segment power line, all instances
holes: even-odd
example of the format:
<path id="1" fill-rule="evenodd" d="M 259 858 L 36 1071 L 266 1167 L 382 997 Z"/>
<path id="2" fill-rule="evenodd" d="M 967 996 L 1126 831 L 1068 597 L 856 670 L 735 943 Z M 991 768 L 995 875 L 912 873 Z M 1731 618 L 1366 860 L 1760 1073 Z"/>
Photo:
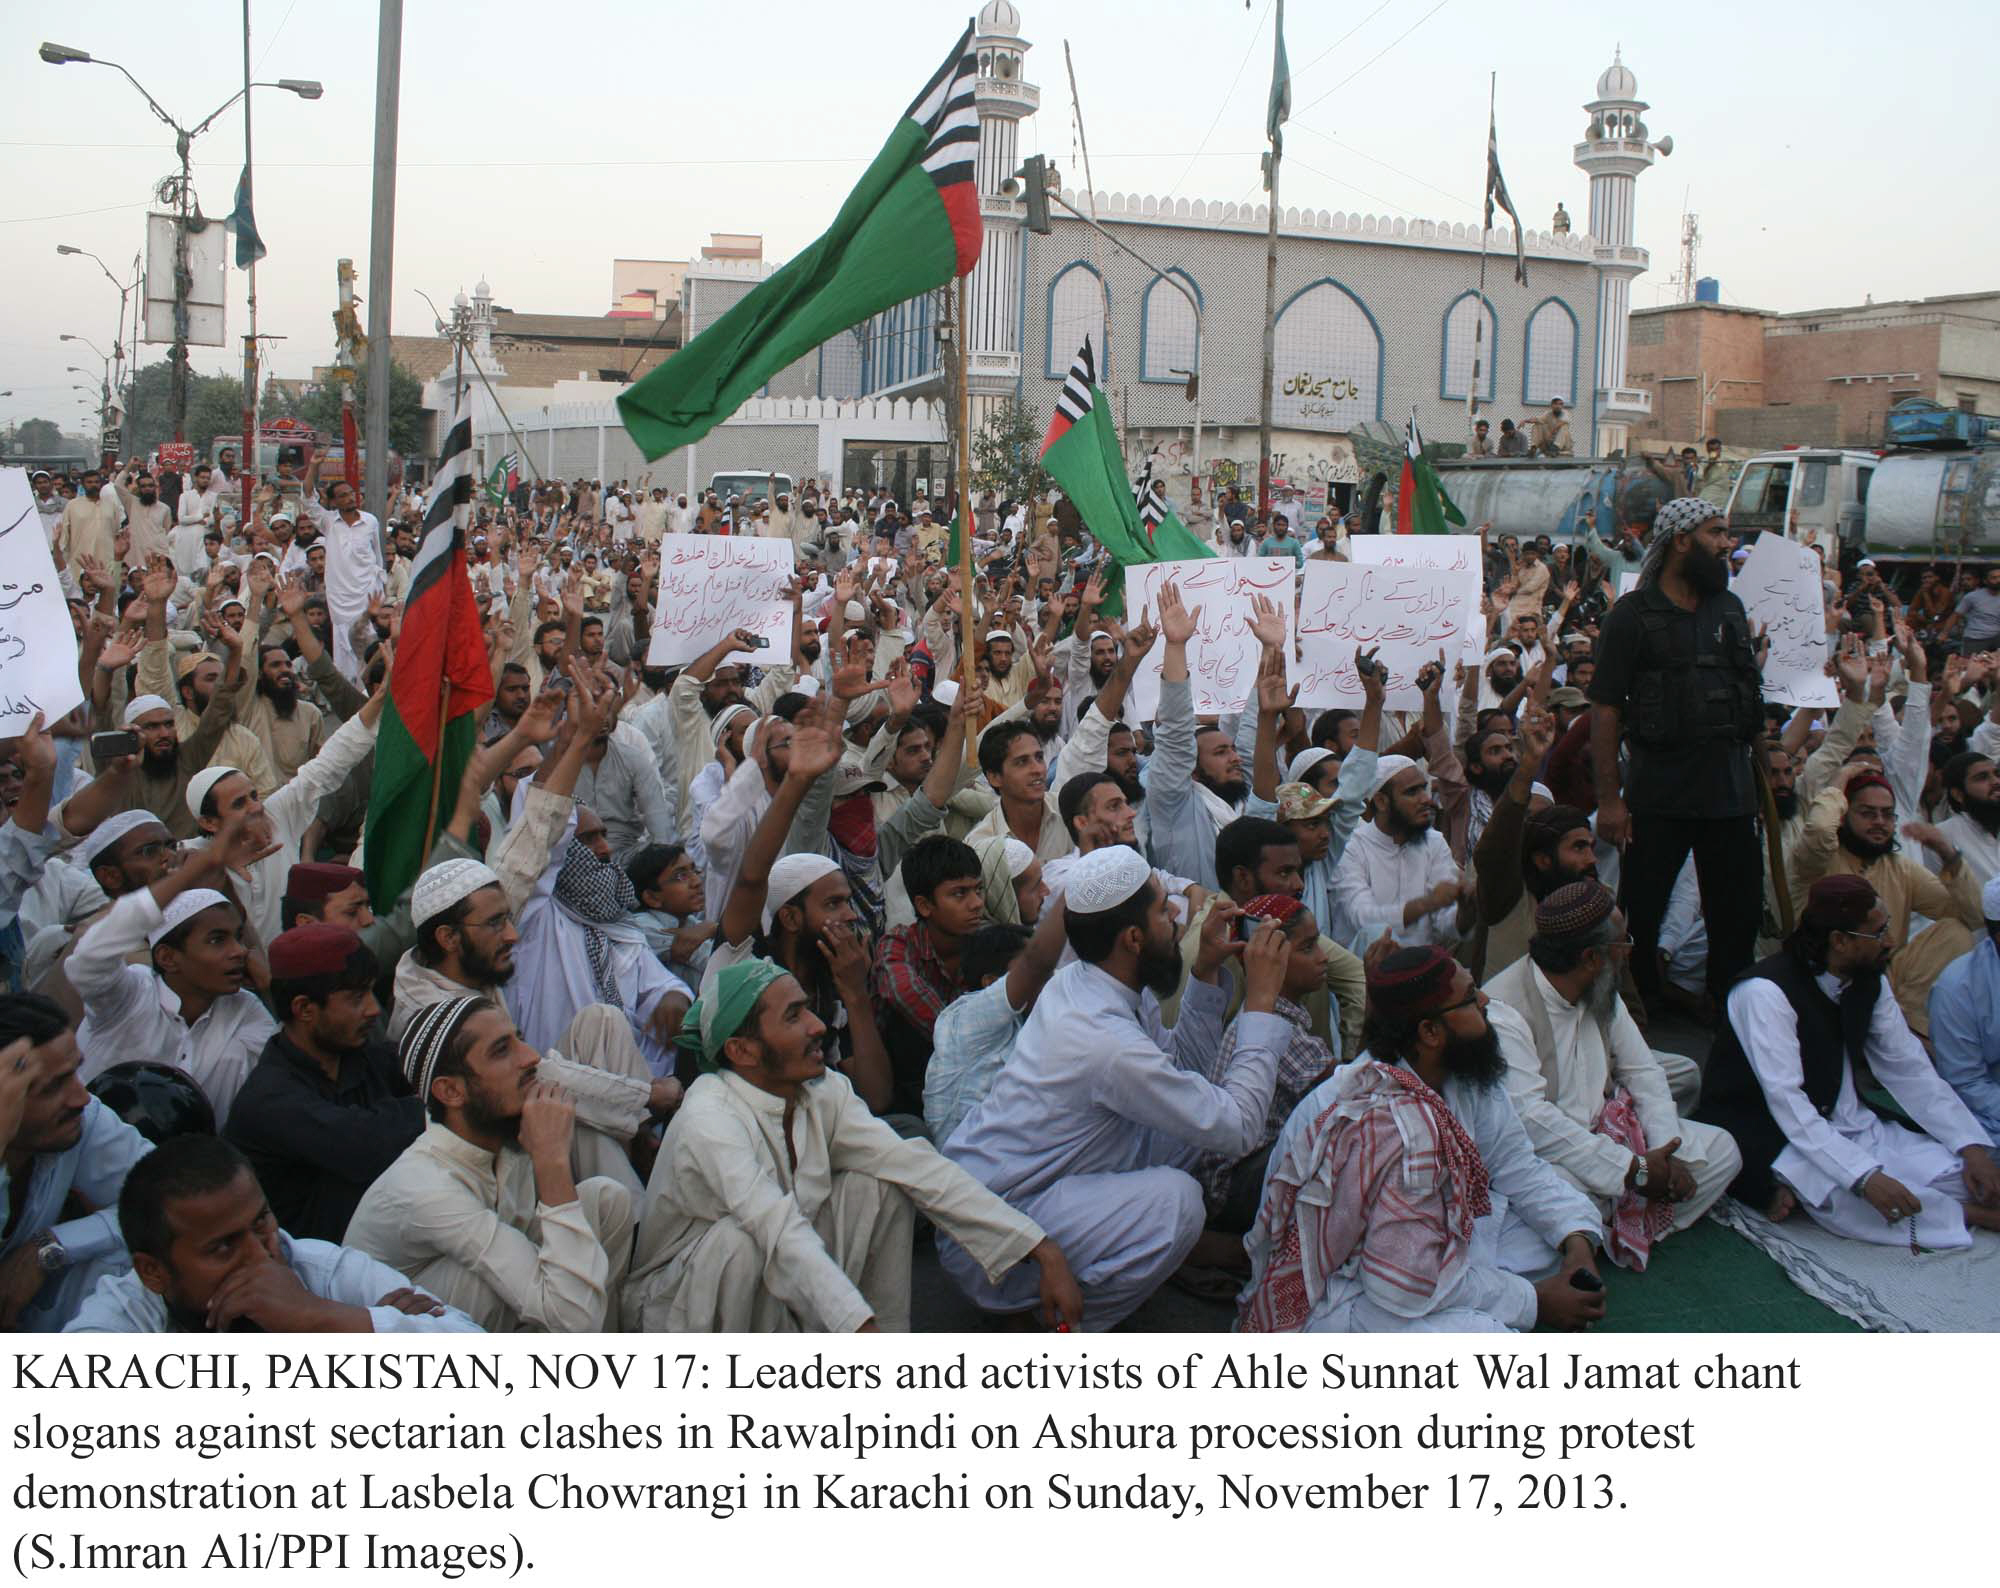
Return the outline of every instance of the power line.
<path id="1" fill-rule="evenodd" d="M 0 218 L 0 225 L 23 224 L 81 217 L 137 208 L 146 208 L 151 202 L 150 198 L 136 203 L 116 204 L 69 212 L 29 217 Z"/>
<path id="2" fill-rule="evenodd" d="M 1354 155 L 1443 196 L 1465 208 L 1478 209 L 1478 205 L 1415 174 L 1405 171 L 1315 128 L 1302 126 L 1299 130 L 1306 131 L 1331 143 L 1349 154 Z"/>
<path id="3" fill-rule="evenodd" d="M 1271 0 L 1267 0 L 1266 10 L 1248 44 L 1228 90 L 1221 97 L 1215 114 L 1194 155 L 1190 156 L 1188 165 L 1182 172 L 1180 177 L 1165 196 L 1171 197 L 1178 193 L 1197 162 L 1231 102 L 1236 88 L 1261 35 L 1263 24 L 1271 12 Z"/>
<path id="4" fill-rule="evenodd" d="M 1360 76 L 1448 4 L 1451 0 L 1438 0 L 1437 4 L 1375 55 L 1349 75 L 1295 113 L 1301 116 Z"/>

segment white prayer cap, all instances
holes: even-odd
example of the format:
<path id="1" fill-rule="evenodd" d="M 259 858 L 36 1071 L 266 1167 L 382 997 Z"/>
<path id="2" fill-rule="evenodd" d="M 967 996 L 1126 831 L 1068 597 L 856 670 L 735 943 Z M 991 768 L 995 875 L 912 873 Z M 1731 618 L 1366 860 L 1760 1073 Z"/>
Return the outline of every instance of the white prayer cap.
<path id="1" fill-rule="evenodd" d="M 229 766 L 211 766 L 191 776 L 186 791 L 186 804 L 190 814 L 198 818 L 202 815 L 202 807 L 209 794 L 220 781 L 231 775 L 243 775 L 239 769 Z"/>
<path id="2" fill-rule="evenodd" d="M 481 888 L 500 885 L 497 875 L 480 861 L 461 857 L 446 860 L 430 867 L 419 876 L 412 891 L 411 916 L 413 923 L 419 927 L 442 914 Z"/>
<path id="3" fill-rule="evenodd" d="M 1303 780 L 1307 772 L 1323 761 L 1334 757 L 1334 752 L 1326 746 L 1310 746 L 1292 759 L 1286 771 L 1285 782 L 1297 782 Z"/>
<path id="4" fill-rule="evenodd" d="M 711 723 L 711 741 L 713 747 L 720 748 L 730 728 L 739 717 L 748 717 L 753 715 L 750 707 L 739 703 L 728 706 L 716 714 Z"/>
<path id="5" fill-rule="evenodd" d="M 804 675 L 796 679 L 792 686 L 791 692 L 799 694 L 809 699 L 816 697 L 820 690 L 820 683 L 816 676 Z"/>
<path id="6" fill-rule="evenodd" d="M 767 934 L 771 931 L 777 909 L 788 903 L 823 878 L 841 870 L 837 863 L 821 854 L 798 853 L 782 857 L 772 865 L 768 876 L 767 896 L 762 915 L 762 930 Z"/>
<path id="7" fill-rule="evenodd" d="M 948 708 L 955 704 L 959 693 L 959 686 L 956 680 L 950 679 L 936 681 L 932 691 L 933 699 L 938 703 Z"/>
<path id="8" fill-rule="evenodd" d="M 1538 781 L 1531 783 L 1531 798 L 1539 797 L 1552 803 L 1556 803 L 1552 792 L 1544 783 Z"/>
<path id="9" fill-rule="evenodd" d="M 1078 859 L 1068 873 L 1065 884 L 1065 907 L 1072 914 L 1097 914 L 1116 908 L 1145 887 L 1152 875 L 1151 867 L 1135 849 L 1125 845 L 1112 845 L 1094 850 Z"/>
<path id="10" fill-rule="evenodd" d="M 1985 919 L 1989 921 L 2000 920 L 2000 875 L 1996 875 L 1985 884 L 1982 893 L 1982 912 Z"/>
<path id="11" fill-rule="evenodd" d="M 986 633 L 983 642 L 989 644 L 998 641 L 1005 641 L 1011 644 L 1013 640 L 1012 634 L 1003 629 L 995 629 Z"/>
<path id="12" fill-rule="evenodd" d="M 1417 766 L 1417 762 L 1408 756 L 1392 755 L 1381 756 L 1377 764 L 1375 777 L 1368 792 L 1370 800 L 1400 774 Z"/>
<path id="13" fill-rule="evenodd" d="M 230 904 L 230 900 L 218 890 L 197 887 L 179 894 L 164 908 L 162 922 L 147 933 L 148 945 L 155 945 L 199 912 L 210 907 Z"/>
<path id="14" fill-rule="evenodd" d="M 149 825 L 163 825 L 151 811 L 142 808 L 119 813 L 103 821 L 78 844 L 78 856 L 87 868 L 94 865 L 98 857 L 130 832 Z"/>
<path id="15" fill-rule="evenodd" d="M 1093 645 L 1098 638 L 1112 639 L 1116 638 L 1109 631 L 1102 629 L 1093 630 L 1088 638 Z"/>
<path id="16" fill-rule="evenodd" d="M 1035 852 L 1020 839 L 1010 836 L 1004 840 L 1003 853 L 1010 878 L 1017 881 L 1035 861 Z"/>
<path id="17" fill-rule="evenodd" d="M 1502 645 L 1488 652 L 1482 661 L 1482 667 L 1489 666 L 1498 659 L 1519 660 L 1518 655 L 1510 646 Z"/>
<path id="18" fill-rule="evenodd" d="M 140 717 L 154 711 L 172 712 L 173 706 L 165 699 L 155 694 L 143 694 L 129 701 L 122 715 L 122 722 L 125 727 L 133 727 Z"/>
<path id="19" fill-rule="evenodd" d="M 856 623 L 865 622 L 867 617 L 867 610 L 863 603 L 857 600 L 848 600 L 843 610 L 845 622 Z"/>

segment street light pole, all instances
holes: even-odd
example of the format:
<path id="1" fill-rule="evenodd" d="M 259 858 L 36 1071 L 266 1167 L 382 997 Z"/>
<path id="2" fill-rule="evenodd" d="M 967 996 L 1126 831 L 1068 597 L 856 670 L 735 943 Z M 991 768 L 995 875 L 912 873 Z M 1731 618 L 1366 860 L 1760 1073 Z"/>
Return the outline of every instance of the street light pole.
<path id="1" fill-rule="evenodd" d="M 379 14 L 368 305 L 368 403 L 366 412 L 364 506 L 381 524 L 387 521 L 389 415 L 392 360 L 390 341 L 402 20 L 402 0 L 380 0 Z"/>
<path id="2" fill-rule="evenodd" d="M 136 258 L 133 279 L 130 283 L 120 283 L 100 257 L 89 251 L 71 245 L 57 244 L 57 254 L 85 257 L 98 264 L 103 275 L 120 295 L 120 309 L 118 327 L 107 382 L 110 393 L 122 403 L 125 389 L 125 327 L 129 296 L 139 284 L 140 277 Z M 134 327 L 136 344 L 136 316 Z"/>
<path id="3" fill-rule="evenodd" d="M 127 78 L 159 120 L 174 132 L 180 171 L 160 184 L 160 198 L 173 204 L 175 225 L 173 333 L 170 369 L 170 407 L 175 442 L 184 440 L 189 365 L 188 349 L 192 279 L 187 243 L 194 201 L 191 173 L 191 147 L 193 140 L 210 127 L 218 117 L 257 86 L 279 87 L 311 101 L 322 96 L 322 85 L 314 80 L 285 79 L 253 84 L 246 73 L 245 85 L 192 128 L 183 128 L 124 66 L 78 49 L 44 42 L 37 53 L 49 65 L 96 64 L 114 68 Z"/>

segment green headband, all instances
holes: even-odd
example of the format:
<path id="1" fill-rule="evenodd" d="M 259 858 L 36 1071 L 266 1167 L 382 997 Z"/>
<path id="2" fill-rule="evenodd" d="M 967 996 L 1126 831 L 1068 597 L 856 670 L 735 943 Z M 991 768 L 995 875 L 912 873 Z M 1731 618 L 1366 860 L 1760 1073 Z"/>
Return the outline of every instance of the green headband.
<path id="1" fill-rule="evenodd" d="M 698 1054 L 699 1067 L 707 1072 L 721 1069 L 718 1057 L 726 1040 L 739 1032 L 768 985 L 791 973 L 768 959 L 751 957 L 724 967 L 715 978 L 712 997 L 704 994 L 688 1009 L 677 1038 L 678 1045 Z"/>

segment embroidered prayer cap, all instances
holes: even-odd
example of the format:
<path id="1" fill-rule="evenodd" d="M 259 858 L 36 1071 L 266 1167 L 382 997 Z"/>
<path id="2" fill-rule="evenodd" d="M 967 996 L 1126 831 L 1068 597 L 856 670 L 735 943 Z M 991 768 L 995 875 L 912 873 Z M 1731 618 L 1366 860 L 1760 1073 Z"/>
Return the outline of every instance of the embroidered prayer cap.
<path id="1" fill-rule="evenodd" d="M 1367 796 L 1371 799 L 1403 772 L 1416 768 L 1417 762 L 1410 757 L 1392 754 L 1381 757 L 1378 761 L 1374 778 Z"/>
<path id="2" fill-rule="evenodd" d="M 726 966 L 716 975 L 712 986 L 686 1011 L 676 1044 L 695 1053 L 701 1070 L 714 1071 L 720 1068 L 717 1058 L 727 1040 L 739 1032 L 768 985 L 790 974 L 782 966 L 762 957 L 751 957 Z"/>
<path id="3" fill-rule="evenodd" d="M 2000 875 L 1997 875 L 1986 883 L 1982 891 L 1982 916 L 1989 922 L 2000 921 Z"/>
<path id="4" fill-rule="evenodd" d="M 202 807 L 209 794 L 220 781 L 231 775 L 243 775 L 240 770 L 231 766 L 210 766 L 195 774 L 189 779 L 185 799 L 190 814 L 198 818 L 203 814 Z"/>
<path id="5" fill-rule="evenodd" d="M 1893 787 L 1884 775 L 1871 769 L 1859 772 L 1848 781 L 1845 792 L 1846 798 L 1850 806 L 1858 793 L 1869 788 L 1880 788 L 1889 791 L 1893 797 Z"/>
<path id="6" fill-rule="evenodd" d="M 791 902 L 822 879 L 839 871 L 839 864 L 821 854 L 801 853 L 783 856 L 772 865 L 769 873 L 761 927 L 767 935 L 771 931 L 777 910 Z"/>
<path id="7" fill-rule="evenodd" d="M 1291 760 L 1286 774 L 1288 781 L 1295 783 L 1303 781 L 1310 770 L 1324 761 L 1335 757 L 1335 752 L 1326 746 L 1312 746 L 1300 752 Z"/>
<path id="8" fill-rule="evenodd" d="M 1370 1004 L 1390 1015 L 1412 1019 L 1440 1008 L 1455 983 L 1458 961 L 1440 945 L 1403 948 L 1385 956 L 1367 971 L 1367 997 Z"/>
<path id="9" fill-rule="evenodd" d="M 1277 819 L 1283 821 L 1315 819 L 1333 808 L 1337 802 L 1332 797 L 1319 794 L 1309 784 L 1302 782 L 1290 782 L 1277 789 Z"/>
<path id="10" fill-rule="evenodd" d="M 406 1030 L 400 1044 L 399 1055 L 402 1070 L 419 1100 L 427 1105 L 436 1068 L 456 1032 L 473 1013 L 494 1007 L 488 999 L 475 996 L 462 996 L 443 1000 L 420 1009 Z"/>
<path id="11" fill-rule="evenodd" d="M 78 844 L 78 855 L 86 867 L 94 866 L 98 859 L 127 834 L 147 826 L 163 826 L 151 811 L 142 808 L 123 812 L 106 819 Z"/>
<path id="12" fill-rule="evenodd" d="M 289 869 L 285 886 L 285 896 L 301 902 L 322 902 L 364 881 L 364 872 L 354 867 L 328 862 L 299 862 Z"/>
<path id="13" fill-rule="evenodd" d="M 1282 924 L 1288 924 L 1303 911 L 1304 907 L 1300 899 L 1292 895 L 1272 893 L 1258 896 L 1246 902 L 1242 907 L 1243 915 L 1253 918 L 1274 920 Z"/>
<path id="14" fill-rule="evenodd" d="M 1607 919 L 1613 911 L 1615 900 L 1610 890 L 1594 878 L 1582 878 L 1554 890 L 1539 902 L 1534 911 L 1534 936 L 1546 939 L 1562 939 L 1581 935 Z"/>
<path id="15" fill-rule="evenodd" d="M 174 708 L 171 703 L 156 694 L 142 694 L 129 701 L 122 715 L 122 722 L 125 727 L 134 727 L 139 718 L 155 711 L 164 711 L 171 714 Z"/>
<path id="16" fill-rule="evenodd" d="M 460 857 L 446 860 L 430 867 L 419 876 L 412 891 L 411 913 L 413 924 L 420 928 L 481 888 L 500 885 L 497 875 L 480 861 Z"/>
<path id="17" fill-rule="evenodd" d="M 1715 504 L 1700 497 L 1680 497 L 1667 502 L 1657 512 L 1654 522 L 1655 533 L 1669 537 L 1680 532 L 1692 530 L 1712 519 L 1724 517 L 1722 510 Z"/>
<path id="18" fill-rule="evenodd" d="M 273 978 L 287 980 L 338 974 L 345 970 L 354 953 L 363 946 L 358 934 L 347 928 L 320 922 L 311 922 L 282 932 L 271 941 L 268 952 L 269 969 Z"/>
<path id="19" fill-rule="evenodd" d="M 1117 908 L 1146 886 L 1152 875 L 1152 869 L 1136 850 L 1126 845 L 1109 845 L 1083 855 L 1070 870 L 1065 885 L 1065 907 L 1070 914 L 1097 914 Z"/>
<path id="20" fill-rule="evenodd" d="M 1010 879 L 1018 881 L 1035 861 L 1035 852 L 1019 838 L 1009 836 L 1004 839 L 1003 846 L 1004 857 Z"/>
<path id="21" fill-rule="evenodd" d="M 201 911 L 219 905 L 228 905 L 231 901 L 219 891 L 205 888 L 189 889 L 176 896 L 164 909 L 162 922 L 147 933 L 148 945 L 155 945 Z"/>
<path id="22" fill-rule="evenodd" d="M 1863 876 L 1851 873 L 1834 873 L 1822 877 L 1813 883 L 1808 891 L 1803 917 L 1806 923 L 1817 928 L 1852 932 L 1863 925 L 1879 902 L 1876 890 Z"/>
<path id="23" fill-rule="evenodd" d="M 711 747 L 720 748 L 730 729 L 738 719 L 754 717 L 754 713 L 751 708 L 740 703 L 728 705 L 716 714 L 710 724 Z"/>

